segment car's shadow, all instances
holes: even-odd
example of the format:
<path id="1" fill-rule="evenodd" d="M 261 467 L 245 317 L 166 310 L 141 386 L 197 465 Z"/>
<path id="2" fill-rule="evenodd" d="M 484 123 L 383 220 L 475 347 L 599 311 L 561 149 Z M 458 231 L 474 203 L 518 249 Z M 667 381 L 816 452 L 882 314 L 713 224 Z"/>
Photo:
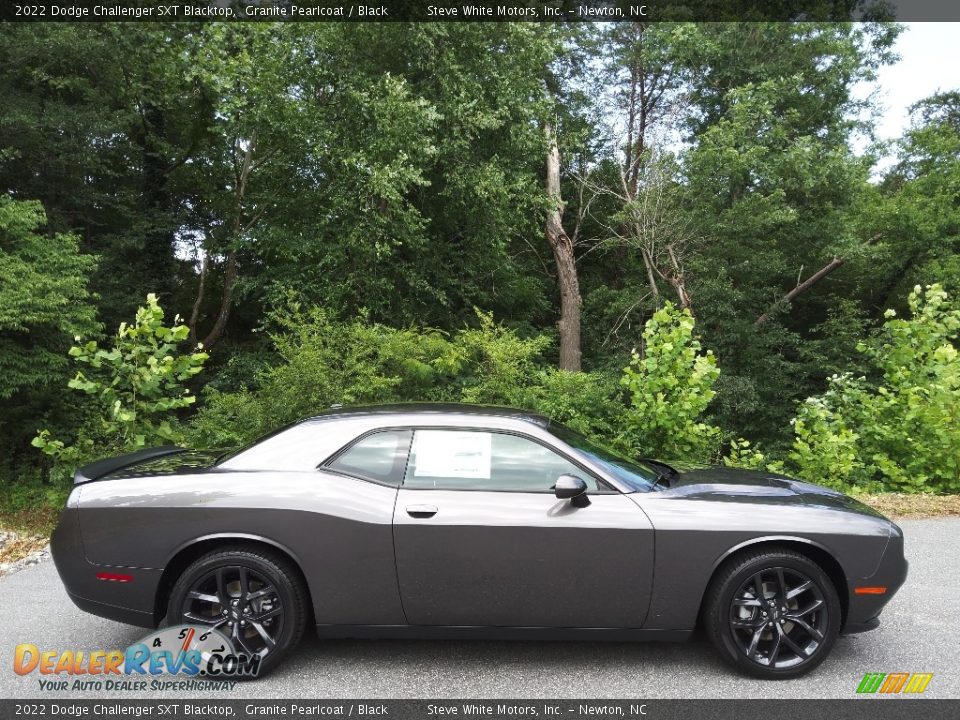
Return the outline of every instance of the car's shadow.
<path id="1" fill-rule="evenodd" d="M 491 697 L 522 696 L 609 697 L 634 695 L 642 690 L 654 696 L 683 696 L 688 684 L 706 681 L 724 686 L 731 683 L 744 692 L 761 696 L 770 689 L 765 681 L 744 677 L 724 663 L 701 631 L 685 642 L 504 641 L 500 640 L 385 640 L 321 639 L 308 629 L 300 643 L 279 666 L 253 683 L 266 696 L 395 697 Z M 878 654 L 885 633 L 881 630 L 861 635 L 841 636 L 817 674 L 823 680 L 837 675 L 844 678 L 835 692 L 843 690 L 852 681 L 846 678 L 848 668 L 859 668 Z M 107 622 L 113 647 L 126 647 L 143 639 L 147 631 Z M 803 688 L 804 678 L 776 683 Z"/>
<path id="2" fill-rule="evenodd" d="M 370 696 L 397 696 L 398 689 L 405 696 L 452 696 L 498 694 L 523 687 L 544 692 L 561 689 L 569 695 L 572 688 L 579 688 L 575 695 L 588 696 L 591 688 L 602 694 L 613 676 L 636 681 L 646 678 L 737 676 L 736 672 L 722 662 L 709 641 L 699 631 L 689 641 L 676 643 L 640 642 L 566 642 L 455 640 L 321 640 L 309 632 L 281 666 L 260 682 L 270 685 L 273 678 L 322 677 L 326 687 L 347 693 L 358 691 Z M 870 656 L 859 638 L 840 637 L 824 667 L 843 664 L 850 658 Z M 416 686 L 400 685 L 414 678 Z"/>

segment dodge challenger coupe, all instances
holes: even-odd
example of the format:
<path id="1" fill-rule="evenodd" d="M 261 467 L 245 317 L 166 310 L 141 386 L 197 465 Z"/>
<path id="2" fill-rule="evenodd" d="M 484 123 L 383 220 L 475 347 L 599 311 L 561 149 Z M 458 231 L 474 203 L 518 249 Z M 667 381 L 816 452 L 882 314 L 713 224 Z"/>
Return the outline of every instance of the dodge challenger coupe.
<path id="1" fill-rule="evenodd" d="M 723 658 L 744 672 L 764 678 L 795 677 L 823 662 L 838 635 L 876 628 L 880 612 L 906 578 L 901 528 L 864 505 L 838 492 L 777 475 L 720 468 L 675 468 L 660 461 L 624 459 L 541 416 L 520 410 L 460 405 L 417 404 L 337 409 L 291 425 L 229 455 L 160 447 L 82 466 L 51 542 L 56 566 L 72 600 L 84 611 L 147 628 L 165 623 L 215 627 L 230 637 L 238 653 L 259 654 L 262 670 L 275 666 L 312 622 L 322 637 L 442 637 L 682 640 L 700 623 Z"/>

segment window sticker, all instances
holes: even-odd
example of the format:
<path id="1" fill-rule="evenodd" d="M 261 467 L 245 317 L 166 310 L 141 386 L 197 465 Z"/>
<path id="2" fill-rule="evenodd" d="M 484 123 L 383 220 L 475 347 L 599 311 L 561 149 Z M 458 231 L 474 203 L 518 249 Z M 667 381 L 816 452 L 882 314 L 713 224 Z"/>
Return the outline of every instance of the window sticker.
<path id="1" fill-rule="evenodd" d="M 470 478 L 491 479 L 491 434 L 483 432 L 422 430 L 416 432 L 414 444 L 415 462 L 414 477 Z"/>

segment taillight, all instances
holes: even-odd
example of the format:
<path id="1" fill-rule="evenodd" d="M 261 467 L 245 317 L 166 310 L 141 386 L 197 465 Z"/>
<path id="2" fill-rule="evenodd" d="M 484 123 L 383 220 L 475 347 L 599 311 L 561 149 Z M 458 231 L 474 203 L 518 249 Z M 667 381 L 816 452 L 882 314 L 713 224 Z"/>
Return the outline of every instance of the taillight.
<path id="1" fill-rule="evenodd" d="M 126 574 L 103 572 L 98 572 L 95 577 L 99 580 L 117 582 L 122 583 L 131 582 L 135 579 L 132 575 Z"/>
<path id="2" fill-rule="evenodd" d="M 859 587 L 855 587 L 854 592 L 858 595 L 881 595 L 887 593 L 887 587 L 883 586 L 863 586 Z"/>

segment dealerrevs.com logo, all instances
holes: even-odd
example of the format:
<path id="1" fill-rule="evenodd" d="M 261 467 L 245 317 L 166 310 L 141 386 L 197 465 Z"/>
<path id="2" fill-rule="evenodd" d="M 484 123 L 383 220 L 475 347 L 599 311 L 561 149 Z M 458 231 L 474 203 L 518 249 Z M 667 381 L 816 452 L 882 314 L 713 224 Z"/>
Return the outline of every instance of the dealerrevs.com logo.
<path id="1" fill-rule="evenodd" d="M 258 654 L 237 653 L 229 638 L 217 630 L 202 626 L 178 625 L 152 633 L 124 650 L 42 650 L 35 644 L 23 643 L 16 646 L 14 656 L 14 672 L 22 676 L 40 674 L 40 689 L 53 691 L 76 690 L 110 691 L 172 689 L 202 689 L 194 683 L 183 685 L 183 680 L 235 680 L 242 677 L 252 677 L 258 674 L 262 657 Z M 180 683 L 160 678 L 177 678 Z"/>
<path id="2" fill-rule="evenodd" d="M 925 691 L 933 677 L 933 673 L 915 673 L 898 672 L 894 673 L 865 673 L 855 692 L 863 694 L 872 694 L 876 693 L 889 694 L 919 694 Z"/>

